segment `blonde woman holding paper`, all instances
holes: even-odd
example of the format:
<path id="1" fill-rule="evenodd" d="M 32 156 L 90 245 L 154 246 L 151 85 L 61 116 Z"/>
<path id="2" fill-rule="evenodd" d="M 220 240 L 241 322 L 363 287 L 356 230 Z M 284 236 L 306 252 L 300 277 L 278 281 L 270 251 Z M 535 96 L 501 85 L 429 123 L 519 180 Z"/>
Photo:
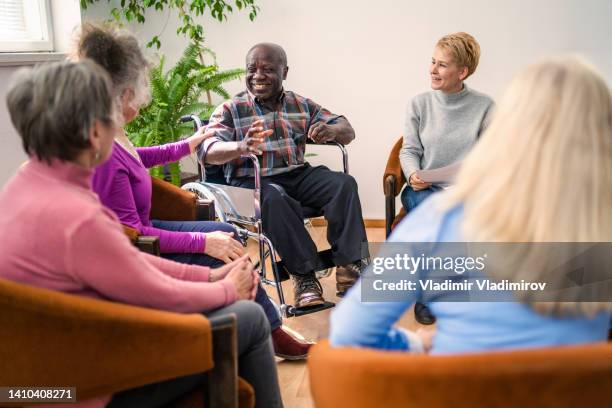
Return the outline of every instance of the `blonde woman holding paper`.
<path id="1" fill-rule="evenodd" d="M 464 161 L 453 189 L 435 195 L 428 206 L 420 206 L 397 227 L 389 238 L 389 242 L 433 242 L 438 243 L 485 242 L 508 246 L 512 243 L 529 243 L 528 249 L 536 250 L 538 244 L 602 243 L 607 246 L 612 240 L 612 98 L 608 84 L 594 68 L 579 58 L 550 59 L 528 67 L 513 80 L 501 101 L 494 118 L 482 139 Z M 569 263 L 567 268 L 525 268 L 522 262 L 508 268 L 487 268 L 482 272 L 483 278 L 511 282 L 549 282 L 551 289 L 544 298 L 527 290 L 497 291 L 487 302 L 455 301 L 455 291 L 446 290 L 429 297 L 429 305 L 439 319 L 431 347 L 431 354 L 459 354 L 488 351 L 565 346 L 607 341 L 612 311 L 608 281 L 591 279 L 594 273 L 606 272 L 589 258 L 589 266 L 580 269 L 590 279 L 566 291 L 567 272 L 575 268 L 576 263 Z M 360 279 L 331 314 L 330 343 L 338 347 L 357 346 L 412 351 L 411 339 L 395 323 L 415 301 L 427 300 L 428 296 L 421 291 L 406 291 L 402 301 L 362 301 L 362 293 L 367 293 L 368 279 Z M 439 279 L 433 270 L 422 270 L 419 280 Z M 526 171 L 531 177 L 529 184 L 516 182 L 516 175 Z M 560 265 L 552 254 L 538 260 Z M 567 193 L 569 185 L 573 189 L 570 197 Z"/>
<path id="2" fill-rule="evenodd" d="M 403 144 L 400 154 L 400 162 L 408 183 L 401 195 L 402 204 L 407 212 L 412 210 L 431 194 L 448 184 L 443 182 L 435 184 L 426 182 L 418 176 L 417 171 L 441 168 L 459 162 L 471 148 L 485 128 L 493 105 L 492 98 L 467 87 L 464 81 L 476 71 L 480 55 L 480 46 L 472 35 L 462 32 L 442 36 L 435 46 L 430 67 L 431 85 L 432 91 L 415 96 L 409 104 L 407 110 Z"/>
<path id="3" fill-rule="evenodd" d="M 403 144 L 400 153 L 400 162 L 408 184 L 401 193 L 401 201 L 406 212 L 410 212 L 433 193 L 442 189 L 448 182 L 436 183 L 434 178 L 429 182 L 420 178 L 418 172 L 422 170 L 437 169 L 459 162 L 471 148 L 485 128 L 493 105 L 492 98 L 468 88 L 464 81 L 476 71 L 480 55 L 480 46 L 472 35 L 462 32 L 442 36 L 435 46 L 429 70 L 432 90 L 415 96 L 409 104 L 407 110 Z M 417 303 L 415 307 L 415 318 L 422 324 L 434 324 L 435 318 L 423 304 Z"/>

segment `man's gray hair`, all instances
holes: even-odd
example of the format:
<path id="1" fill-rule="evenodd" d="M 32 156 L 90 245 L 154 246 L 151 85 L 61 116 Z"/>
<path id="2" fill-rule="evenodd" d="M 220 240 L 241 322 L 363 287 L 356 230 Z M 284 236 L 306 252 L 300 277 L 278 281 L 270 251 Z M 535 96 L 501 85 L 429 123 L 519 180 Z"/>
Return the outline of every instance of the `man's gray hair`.
<path id="1" fill-rule="evenodd" d="M 258 43 L 251 47 L 247 53 L 247 61 L 249 56 L 255 49 L 262 48 L 266 48 L 274 52 L 279 59 L 283 66 L 283 67 L 287 67 L 287 57 L 286 53 L 283 48 L 279 45 L 274 43 Z"/>
<path id="2" fill-rule="evenodd" d="M 71 161 L 81 152 L 90 147 L 89 132 L 95 121 L 99 120 L 106 124 L 113 123 L 115 113 L 111 83 L 105 71 L 93 62 L 86 60 L 79 62 L 61 62 L 41 65 L 33 69 L 25 68 L 17 72 L 7 94 L 6 100 L 12 123 L 22 139 L 23 147 L 27 154 L 50 163 L 52 159 L 59 159 L 63 161 Z"/>

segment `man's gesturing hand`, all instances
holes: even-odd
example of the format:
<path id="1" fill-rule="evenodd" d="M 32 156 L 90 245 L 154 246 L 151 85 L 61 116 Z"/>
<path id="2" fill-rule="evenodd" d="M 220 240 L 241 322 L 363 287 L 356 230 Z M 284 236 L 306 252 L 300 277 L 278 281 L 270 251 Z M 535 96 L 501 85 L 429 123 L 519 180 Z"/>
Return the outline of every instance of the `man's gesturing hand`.
<path id="1" fill-rule="evenodd" d="M 316 143 L 323 143 L 335 140 L 335 135 L 336 137 L 335 131 L 332 126 L 329 125 L 322 122 L 318 122 L 311 126 L 310 127 L 308 133 L 308 137 Z"/>
<path id="2" fill-rule="evenodd" d="M 273 132 L 273 130 L 264 130 L 263 124 L 264 124 L 263 120 L 256 120 L 251 126 L 247 132 L 246 136 L 243 140 L 239 142 L 239 149 L 241 153 L 253 153 L 257 155 L 262 154 L 262 151 L 257 147 L 263 142 L 265 137 L 269 137 Z"/>

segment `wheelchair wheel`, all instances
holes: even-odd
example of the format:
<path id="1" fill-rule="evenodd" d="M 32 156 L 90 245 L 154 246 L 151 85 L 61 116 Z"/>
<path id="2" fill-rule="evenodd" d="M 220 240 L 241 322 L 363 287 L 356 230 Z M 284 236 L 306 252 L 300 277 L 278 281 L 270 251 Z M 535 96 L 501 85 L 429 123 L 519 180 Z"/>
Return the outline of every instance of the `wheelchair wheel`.
<path id="1" fill-rule="evenodd" d="M 200 183 L 196 182 L 191 182 L 186 184 L 181 187 L 184 190 L 189 191 L 196 194 L 200 198 L 210 200 L 217 203 L 216 198 L 212 192 Z M 226 217 L 219 205 L 217 204 L 215 207 L 215 214 L 218 219 L 222 222 L 227 222 Z"/>

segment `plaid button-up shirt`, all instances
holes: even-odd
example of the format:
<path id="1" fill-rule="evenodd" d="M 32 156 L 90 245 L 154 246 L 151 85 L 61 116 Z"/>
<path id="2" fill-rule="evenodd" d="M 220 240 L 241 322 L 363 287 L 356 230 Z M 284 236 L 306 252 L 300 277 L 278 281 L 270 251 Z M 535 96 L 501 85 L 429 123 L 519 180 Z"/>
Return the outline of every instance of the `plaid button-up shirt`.
<path id="1" fill-rule="evenodd" d="M 259 103 L 255 97 L 248 91 L 243 91 L 230 100 L 216 108 L 207 127 L 207 131 L 214 130 L 215 136 L 204 141 L 200 154 L 201 158 L 205 159 L 206 152 L 217 141 L 240 141 L 244 139 L 252 123 L 263 118 L 265 129 L 273 129 L 274 133 L 265 140 L 259 147 L 263 153 L 259 158 L 262 176 L 268 176 L 283 173 L 304 165 L 304 153 L 309 127 L 318 122 L 324 122 L 332 125 L 340 116 L 333 114 L 313 101 L 289 91 L 283 92 L 275 110 L 271 110 Z M 253 176 L 253 170 L 249 160 L 239 158 L 223 165 L 224 175 L 228 182 L 231 178 Z"/>

